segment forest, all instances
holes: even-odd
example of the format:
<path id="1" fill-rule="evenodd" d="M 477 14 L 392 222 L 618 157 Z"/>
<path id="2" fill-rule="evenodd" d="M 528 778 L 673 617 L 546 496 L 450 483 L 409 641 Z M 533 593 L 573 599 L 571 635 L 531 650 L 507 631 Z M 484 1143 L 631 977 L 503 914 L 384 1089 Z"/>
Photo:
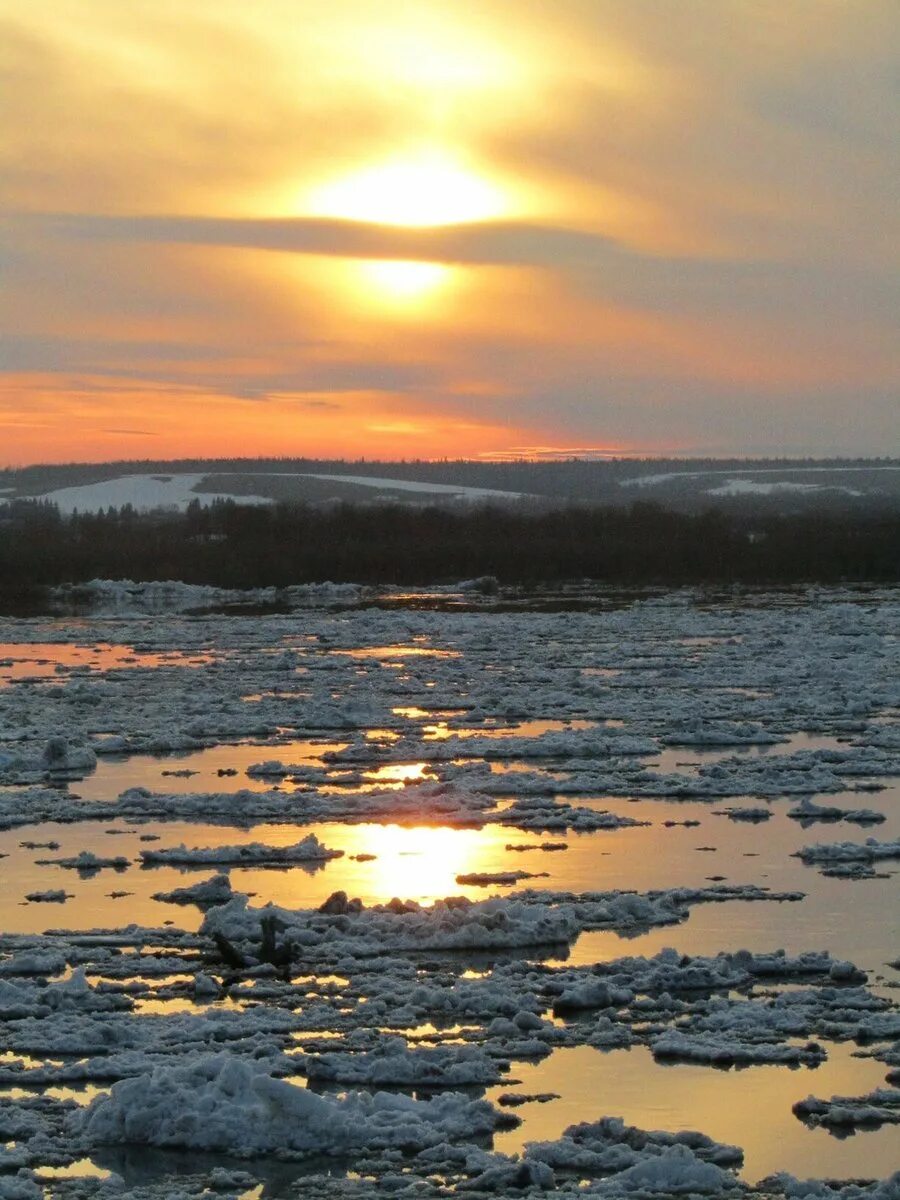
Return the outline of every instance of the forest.
<path id="1" fill-rule="evenodd" d="M 698 512 L 714 504 L 705 489 L 733 475 L 752 479 L 760 471 L 763 479 L 824 484 L 830 491 L 779 490 L 772 495 L 717 497 L 715 507 L 744 512 L 752 504 L 755 511 L 804 511 L 823 506 L 854 511 L 871 508 L 900 507 L 900 462 L 895 459 L 805 459 L 625 458 L 597 461 L 576 458 L 553 461 L 400 460 L 395 461 L 295 458 L 259 458 L 159 460 L 29 466 L 16 469 L 0 469 L 0 496 L 6 491 L 9 498 L 37 498 L 57 488 L 83 485 L 130 474 L 200 473 L 207 478 L 204 490 L 261 494 L 276 500 L 314 499 L 322 486 L 315 476 L 369 476 L 454 486 L 499 489 L 558 502 L 629 505 L 635 497 L 631 486 L 644 477 L 661 481 L 663 493 L 654 497 L 669 507 Z M 338 494 L 333 478 L 325 494 Z M 700 477 L 712 472 L 705 484 Z"/>
<path id="2" fill-rule="evenodd" d="M 246 588 L 321 581 L 422 585 L 493 574 L 502 584 L 530 584 L 577 579 L 640 585 L 896 582 L 900 576 L 900 513 L 804 514 L 743 517 L 712 510 L 696 515 L 668 511 L 650 502 L 635 502 L 629 509 L 579 505 L 538 513 L 482 504 L 457 508 L 379 504 L 241 506 L 227 499 L 205 507 L 193 501 L 186 512 L 138 513 L 128 508 L 64 517 L 47 502 L 13 501 L 0 505 L 0 590 L 7 604 L 42 587 L 101 578 L 153 581 L 173 579 L 225 587 Z"/>

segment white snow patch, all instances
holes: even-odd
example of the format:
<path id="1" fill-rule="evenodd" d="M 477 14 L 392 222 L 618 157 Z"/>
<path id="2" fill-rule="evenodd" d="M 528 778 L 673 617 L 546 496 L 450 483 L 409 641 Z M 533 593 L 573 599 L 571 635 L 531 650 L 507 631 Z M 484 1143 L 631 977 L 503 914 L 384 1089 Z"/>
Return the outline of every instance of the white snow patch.
<path id="1" fill-rule="evenodd" d="M 758 475 L 782 475 L 786 473 L 783 468 L 744 468 L 736 470 L 733 468 L 703 471 L 686 471 L 668 472 L 631 477 L 620 481 L 619 487 L 630 487 L 645 488 L 678 479 L 698 479 L 726 475 L 736 482 L 743 482 L 737 476 Z M 846 466 L 794 467 L 788 469 L 791 474 L 843 474 L 874 471 L 899 471 L 900 466 L 889 465 L 885 466 L 850 467 Z M 813 485 L 800 484 L 792 485 L 785 480 L 786 485 L 805 488 Z"/>
<path id="2" fill-rule="evenodd" d="M 192 1060 L 185 1066 L 157 1068 L 149 1074 L 115 1083 L 109 1094 L 97 1097 L 87 1109 L 72 1116 L 73 1131 L 90 1145 L 128 1143 L 223 1152 L 241 1158 L 270 1152 L 294 1157 L 345 1154 L 366 1149 L 393 1147 L 409 1150 L 494 1131 L 501 1114 L 486 1101 L 474 1101 L 455 1092 L 419 1102 L 403 1095 L 349 1093 L 344 1099 L 320 1095 L 276 1078 L 226 1053 Z"/>
<path id="3" fill-rule="evenodd" d="M 367 476 L 284 472 L 239 473 L 214 471 L 201 473 L 147 474 L 131 474 L 92 483 L 58 488 L 35 498 L 55 503 L 63 514 L 70 515 L 75 511 L 92 512 L 129 505 L 141 512 L 163 509 L 185 511 L 192 500 L 209 507 L 216 500 L 231 500 L 241 504 L 261 505 L 275 503 L 274 497 L 222 492 L 201 492 L 195 489 L 209 476 L 258 477 L 311 479 L 350 484 L 373 489 L 456 497 L 469 500 L 494 498 L 512 500 L 521 498 L 523 493 L 461 485 Z"/>
<path id="4" fill-rule="evenodd" d="M 192 500 L 198 500 L 201 505 L 208 506 L 217 500 L 231 499 L 243 504 L 272 504 L 271 498 L 251 495 L 233 495 L 210 492 L 201 493 L 194 490 L 207 477 L 207 473 L 179 473 L 171 475 L 138 474 L 121 476 L 93 483 L 60 488 L 35 498 L 55 503 L 63 514 L 70 515 L 76 510 L 83 512 L 96 512 L 110 507 L 119 508 L 129 504 L 139 511 L 149 511 L 162 508 L 185 511 Z"/>
<path id="5" fill-rule="evenodd" d="M 298 476 L 329 481 L 349 483 L 384 490 L 405 491 L 441 495 L 452 495 L 475 499 L 486 497 L 496 497 L 508 499 L 520 499 L 523 493 L 461 485 L 454 485 L 380 477 L 334 474 L 309 474 Z"/>
<path id="6" fill-rule="evenodd" d="M 714 488 L 706 489 L 706 495 L 717 496 L 767 495 L 786 492 L 807 493 L 825 491 L 836 491 L 855 496 L 863 495 L 861 491 L 842 486 L 817 483 L 808 483 L 784 480 L 768 482 L 737 478 L 732 478 Z"/>

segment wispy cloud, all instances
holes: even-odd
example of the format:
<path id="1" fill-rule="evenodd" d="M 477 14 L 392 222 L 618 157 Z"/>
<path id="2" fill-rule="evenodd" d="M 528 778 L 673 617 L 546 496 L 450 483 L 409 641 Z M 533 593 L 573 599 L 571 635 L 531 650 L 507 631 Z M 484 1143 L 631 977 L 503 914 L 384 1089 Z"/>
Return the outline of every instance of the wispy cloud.
<path id="1" fill-rule="evenodd" d="M 146 437 L 159 437 L 158 433 L 153 431 L 124 428 L 110 428 L 100 431 L 106 434 L 113 435 L 122 435 Z"/>
<path id="2" fill-rule="evenodd" d="M 603 461 L 618 457 L 638 455 L 642 452 L 636 448 L 584 446 L 569 446 L 565 447 L 547 446 L 512 446 L 503 448 L 482 451 L 478 457 L 490 461 L 517 461 L 521 460 L 540 461 L 563 461 L 574 458 L 589 460 Z M 660 447 L 656 447 L 654 453 L 661 453 Z"/>
<path id="3" fill-rule="evenodd" d="M 46 214 L 16 218 L 11 224 L 40 231 L 42 236 L 82 242 L 224 247 L 318 257 L 435 262 L 466 267 L 521 267 L 565 272 L 581 290 L 612 300 L 668 312 L 703 312 L 713 305 L 736 314 L 781 309 L 797 313 L 798 307 L 815 303 L 834 313 L 892 316 L 900 299 L 900 285 L 890 263 L 849 265 L 836 254 L 833 261 L 810 264 L 791 259 L 744 259 L 688 255 L 663 255 L 641 252 L 588 229 L 515 221 L 494 221 L 439 227 L 399 227 L 356 221 L 313 218 L 235 219 L 200 216 L 117 216 L 97 214 Z"/>

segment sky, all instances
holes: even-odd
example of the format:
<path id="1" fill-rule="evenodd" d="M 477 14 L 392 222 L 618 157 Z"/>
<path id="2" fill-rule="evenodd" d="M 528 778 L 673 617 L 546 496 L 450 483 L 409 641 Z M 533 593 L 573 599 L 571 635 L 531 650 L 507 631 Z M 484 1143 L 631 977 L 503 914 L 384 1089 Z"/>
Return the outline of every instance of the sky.
<path id="1" fill-rule="evenodd" d="M 893 0 L 332 0 L 0 0 L 0 60 L 3 82 L 0 164 L 0 464 L 267 454 L 378 459 L 582 455 L 882 455 L 900 452 L 898 329 L 900 5 Z"/>

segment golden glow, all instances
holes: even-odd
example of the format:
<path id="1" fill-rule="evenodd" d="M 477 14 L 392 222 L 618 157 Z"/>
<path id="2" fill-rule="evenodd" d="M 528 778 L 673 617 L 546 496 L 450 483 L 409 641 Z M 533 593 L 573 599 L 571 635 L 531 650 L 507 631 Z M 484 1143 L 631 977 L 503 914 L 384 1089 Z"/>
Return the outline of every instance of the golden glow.
<path id="1" fill-rule="evenodd" d="M 445 153 L 431 151 L 412 157 L 400 158 L 370 166 L 317 187 L 310 194 L 306 208 L 309 215 L 403 226 L 423 227 L 494 219 L 504 214 L 509 206 L 501 189 Z"/>
<path id="2" fill-rule="evenodd" d="M 365 21 L 365 28 L 341 47 L 342 55 L 351 60 L 353 69 L 364 78 L 374 77 L 396 91 L 398 85 L 409 90 L 419 102 L 437 105 L 441 111 L 479 94 L 497 93 L 503 89 L 520 89 L 529 73 L 529 64 L 510 51 L 509 42 L 489 34 L 475 22 L 458 21 L 455 13 L 445 15 L 424 5 L 404 7 L 401 19 L 392 21 L 390 11 L 380 7 L 375 16 L 366 6 L 354 16 L 356 21 Z"/>
<path id="3" fill-rule="evenodd" d="M 420 301 L 447 282 L 453 273 L 452 268 L 437 263 L 389 260 L 375 260 L 360 263 L 358 267 L 362 286 L 375 290 L 381 300 L 391 300 L 401 304 Z"/>
<path id="4" fill-rule="evenodd" d="M 447 896 L 464 895 L 474 900 L 494 894 L 497 890 L 456 883 L 457 874 L 522 868 L 521 855 L 509 854 L 503 849 L 510 837 L 509 830 L 499 825 L 478 829 L 418 824 L 363 825 L 306 827 L 329 844 L 345 851 L 344 857 L 329 864 L 320 875 L 303 871 L 277 872 L 254 868 L 241 868 L 234 884 L 255 893 L 261 898 L 292 907 L 318 905 L 323 895 L 340 888 L 352 896 L 359 896 L 366 905 L 386 902 L 395 896 L 428 905 Z M 262 825 L 252 835 L 274 845 L 285 845 L 297 839 L 297 829 Z M 356 855 L 376 856 L 358 863 Z M 206 844 L 220 844 L 216 839 Z"/>
<path id="5" fill-rule="evenodd" d="M 456 875 L 471 871 L 490 869 L 488 864 L 498 851 L 497 841 L 502 835 L 491 836 L 480 830 L 452 829 L 437 827 L 409 827 L 391 826 L 369 827 L 365 848 L 378 857 L 371 864 L 371 890 L 376 895 L 415 899 L 426 902 L 449 895 L 460 894 L 461 888 L 456 882 Z"/>
<path id="6" fill-rule="evenodd" d="M 835 396 L 869 394 L 869 428 L 887 429 L 896 362 L 881 278 L 893 253 L 879 77 L 852 98 L 852 117 L 818 129 L 778 91 L 775 104 L 755 101 L 780 80 L 804 79 L 832 57 L 864 73 L 889 39 L 895 5 L 820 4 L 814 22 L 795 16 L 760 22 L 753 5 L 733 4 L 724 23 L 716 0 L 675 7 L 662 38 L 654 8 L 608 0 L 568 5 L 466 5 L 439 0 L 379 5 L 351 0 L 332 5 L 217 3 L 129 5 L 116 0 L 63 0 L 27 6 L 0 2 L 14 16 L 3 43 L 12 82 L 4 138 L 4 201 L 18 258 L 3 327 L 13 349 L 0 381 L 2 463 L 280 454 L 316 457 L 522 457 L 519 447 L 610 447 L 623 454 L 740 448 L 754 421 L 746 397 L 757 395 L 768 426 L 803 444 L 843 445 L 857 426 Z M 828 284 L 828 304 L 795 305 L 792 279 L 843 279 L 851 263 L 858 295 L 844 320 L 840 288 Z M 863 221 L 856 194 L 818 185 L 840 158 L 847 177 L 865 179 Z M 164 244 L 146 224 L 131 217 L 178 219 L 174 241 Z M 778 264 L 764 302 L 753 263 Z M 222 240 L 209 221 L 246 220 Z M 333 218 L 335 229 L 308 228 L 303 217 Z M 350 220 L 378 226 L 365 232 L 340 226 Z"/>
<path id="7" fill-rule="evenodd" d="M 371 771 L 364 772 L 364 778 L 375 781 L 391 784 L 404 784 L 419 783 L 423 781 L 428 764 L 424 763 L 416 763 L 414 764 L 395 764 L 383 766 Z"/>
<path id="8" fill-rule="evenodd" d="M 12 372 L 0 377 L 0 442 L 7 462 L 71 461 L 73 436 L 81 458 L 98 461 L 114 458 L 120 445 L 135 460 L 151 452 L 161 458 L 176 458 L 190 451 L 200 457 L 229 455 L 253 445 L 260 454 L 278 455 L 288 453 L 327 457 L 337 447 L 350 457 L 397 454 L 398 439 L 424 457 L 450 445 L 461 456 L 475 456 L 487 445 L 503 445 L 510 437 L 527 442 L 531 428 L 422 410 L 415 394 L 399 397 L 386 390 L 279 392 L 265 388 L 265 363 L 251 365 L 261 373 L 259 393 L 267 395 L 265 428 L 260 425 L 258 400 L 228 395 L 227 386 L 159 385 L 156 380 L 82 374 L 76 379 L 44 373 Z M 116 428 L 110 428 L 109 405 L 116 404 Z M 210 412 L 217 412 L 217 421 L 210 423 Z"/>
<path id="9" fill-rule="evenodd" d="M 812 1131 L 789 1117 L 792 1105 L 812 1092 L 823 1095 L 861 1095 L 877 1084 L 878 1074 L 870 1060 L 854 1058 L 846 1044 L 829 1045 L 828 1061 L 813 1072 L 760 1064 L 749 1070 L 713 1070 L 703 1065 L 684 1063 L 662 1070 L 645 1047 L 604 1052 L 590 1046 L 563 1047 L 539 1064 L 516 1063 L 516 1071 L 523 1092 L 556 1091 L 561 1097 L 554 1105 L 528 1105 L 521 1109 L 524 1125 L 495 1137 L 494 1149 L 506 1153 L 521 1151 L 526 1143 L 557 1137 L 560 1129 L 593 1110 L 598 1095 L 616 1097 L 616 1110 L 628 1123 L 644 1128 L 701 1129 L 718 1141 L 740 1143 L 744 1152 L 743 1176 L 750 1182 L 785 1168 L 802 1176 L 845 1175 L 848 1167 L 846 1144 L 820 1130 Z M 867 1171 L 876 1177 L 893 1169 L 897 1157 L 889 1141 L 883 1139 L 873 1144 Z M 487 1099 L 495 1101 L 504 1086 L 489 1089 Z"/>
<path id="10" fill-rule="evenodd" d="M 301 256 L 279 262 L 273 255 L 273 262 L 292 295 L 297 295 L 301 309 L 305 293 L 296 289 L 313 288 L 325 299 L 331 317 L 340 317 L 338 324 L 339 336 L 346 337 L 350 322 L 370 323 L 374 320 L 432 320 L 447 314 L 448 307 L 458 297 L 461 282 L 470 274 L 465 269 L 435 262 L 400 259 L 378 259 L 324 256 L 305 262 Z"/>

